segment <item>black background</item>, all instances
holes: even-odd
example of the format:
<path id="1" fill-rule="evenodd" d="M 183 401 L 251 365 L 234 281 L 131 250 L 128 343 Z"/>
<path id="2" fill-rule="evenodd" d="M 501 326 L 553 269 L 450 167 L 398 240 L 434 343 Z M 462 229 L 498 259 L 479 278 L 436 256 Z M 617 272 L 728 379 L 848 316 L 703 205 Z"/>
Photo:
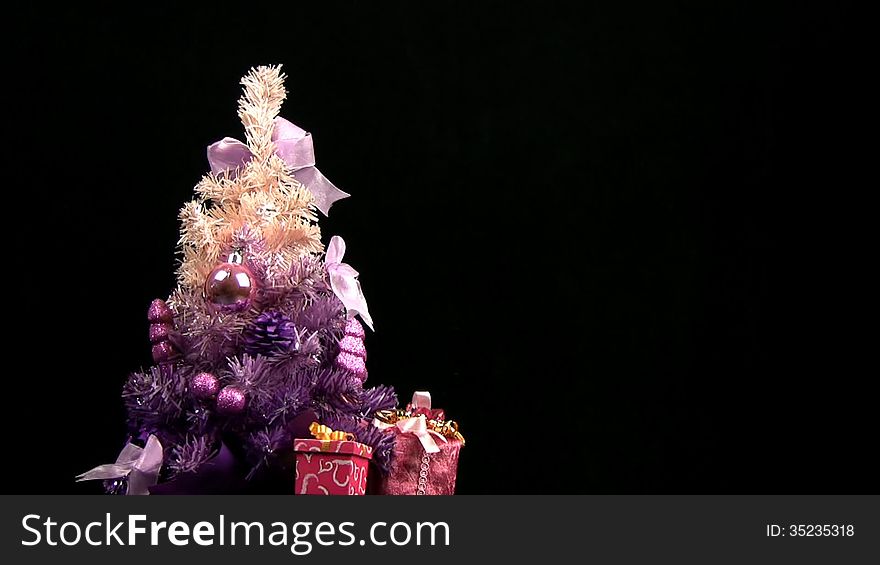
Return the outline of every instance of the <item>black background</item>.
<path id="1" fill-rule="evenodd" d="M 5 79 L 5 208 L 8 323 L 3 420 L 3 489 L 8 492 L 98 492 L 98 484 L 74 484 L 73 475 L 114 459 L 125 436 L 119 391 L 128 372 L 150 362 L 145 307 L 173 289 L 178 211 L 207 167 L 205 147 L 222 136 L 243 136 L 235 113 L 240 77 L 253 65 L 284 63 L 291 94 L 281 114 L 314 133 L 319 169 L 353 197 L 338 203 L 321 225 L 325 242 L 336 233 L 348 241 L 346 261 L 358 269 L 378 332 L 368 336 L 370 380 L 396 386 L 403 400 L 415 389 L 427 389 L 467 435 L 458 481 L 461 493 L 669 493 L 860 492 L 874 488 L 875 423 L 868 388 L 875 373 L 857 360 L 877 344 L 851 322 L 867 316 L 858 266 L 877 257 L 854 250 L 867 228 L 849 191 L 855 187 L 856 135 L 861 127 L 853 76 L 867 71 L 850 59 L 841 9 L 818 5 L 603 4 L 417 3 L 289 3 L 281 10 L 261 2 L 182 13 L 178 7 L 125 14 L 74 7 L 29 7 L 7 19 Z"/>

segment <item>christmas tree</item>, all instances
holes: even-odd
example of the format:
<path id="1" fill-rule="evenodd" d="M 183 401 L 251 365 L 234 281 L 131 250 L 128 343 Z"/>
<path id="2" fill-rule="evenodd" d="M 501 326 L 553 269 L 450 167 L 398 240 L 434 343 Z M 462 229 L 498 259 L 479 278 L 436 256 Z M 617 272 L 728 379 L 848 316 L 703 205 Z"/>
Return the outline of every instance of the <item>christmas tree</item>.
<path id="1" fill-rule="evenodd" d="M 197 198 L 181 208 L 179 284 L 167 300 L 154 300 L 148 311 L 154 366 L 131 374 L 123 388 L 131 445 L 145 445 L 152 435 L 161 447 L 159 486 L 195 476 L 224 457 L 224 474 L 238 468 L 242 479 L 257 482 L 289 464 L 293 438 L 305 434 L 312 420 L 354 435 L 355 440 L 372 447 L 378 471 L 387 470 L 393 438 L 369 424 L 376 412 L 397 406 L 397 397 L 389 386 L 366 387 L 364 331 L 356 316 L 372 329 L 372 323 L 355 270 L 343 262 L 345 243 L 335 236 L 324 250 L 316 210 L 326 213 L 332 203 L 345 196 L 315 168 L 311 135 L 278 116 L 286 94 L 281 67 L 258 67 L 243 78 L 238 113 L 245 130 L 246 143 L 228 137 L 207 148 L 211 170 L 195 187 Z M 125 480 L 107 481 L 109 490 L 125 490 Z"/>

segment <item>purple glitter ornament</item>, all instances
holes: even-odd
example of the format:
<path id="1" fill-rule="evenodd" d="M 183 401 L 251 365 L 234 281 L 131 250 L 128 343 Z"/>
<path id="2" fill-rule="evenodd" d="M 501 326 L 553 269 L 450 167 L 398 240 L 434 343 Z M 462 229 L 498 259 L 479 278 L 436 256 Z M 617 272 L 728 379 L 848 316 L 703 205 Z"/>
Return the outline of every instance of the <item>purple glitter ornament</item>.
<path id="1" fill-rule="evenodd" d="M 363 339 L 365 334 L 362 326 L 356 319 L 352 318 L 347 321 L 345 328 L 345 335 L 339 344 L 340 352 L 334 362 L 337 368 L 349 371 L 353 373 L 363 382 L 367 380 L 367 370 L 365 365 L 366 355 L 366 350 Z"/>
<path id="2" fill-rule="evenodd" d="M 240 413 L 245 409 L 247 401 L 245 393 L 235 386 L 225 386 L 219 393 L 217 397 L 217 410 L 221 413 L 230 415 Z"/>
<path id="3" fill-rule="evenodd" d="M 365 331 L 359 321 L 355 317 L 347 320 L 344 331 L 345 331 L 345 335 L 350 336 L 361 339 L 365 338 Z"/>
<path id="4" fill-rule="evenodd" d="M 346 352 L 342 352 L 336 357 L 335 364 L 338 368 L 349 371 L 355 374 L 362 382 L 366 380 L 367 376 L 367 371 L 365 365 L 364 359 L 362 358 Z"/>
<path id="5" fill-rule="evenodd" d="M 155 344 L 156 343 L 167 340 L 170 332 L 174 328 L 168 323 L 150 323 L 149 333 L 150 341 Z"/>
<path id="6" fill-rule="evenodd" d="M 256 288 L 256 280 L 250 269 L 242 264 L 242 258 L 240 253 L 234 251 L 229 257 L 228 262 L 221 264 L 214 268 L 208 276 L 204 288 L 204 295 L 206 300 L 215 306 L 225 311 L 236 312 L 244 310 L 249 307 Z"/>
<path id="7" fill-rule="evenodd" d="M 178 355 L 178 353 L 173 346 L 167 341 L 162 341 L 152 346 L 152 355 L 154 362 L 160 364 L 169 362 L 175 359 Z"/>
<path id="8" fill-rule="evenodd" d="M 173 322 L 173 312 L 164 300 L 156 299 L 152 301 L 148 310 L 148 321 L 155 323 L 169 323 Z"/>
<path id="9" fill-rule="evenodd" d="M 340 349 L 343 351 L 362 358 L 366 361 L 366 349 L 363 340 L 351 335 L 346 335 L 340 342 Z"/>
<path id="10" fill-rule="evenodd" d="M 206 372 L 202 372 L 195 375 L 191 381 L 191 390 L 194 396 L 201 399 L 207 399 L 212 397 L 218 393 L 220 386 L 218 378 L 213 374 Z"/>

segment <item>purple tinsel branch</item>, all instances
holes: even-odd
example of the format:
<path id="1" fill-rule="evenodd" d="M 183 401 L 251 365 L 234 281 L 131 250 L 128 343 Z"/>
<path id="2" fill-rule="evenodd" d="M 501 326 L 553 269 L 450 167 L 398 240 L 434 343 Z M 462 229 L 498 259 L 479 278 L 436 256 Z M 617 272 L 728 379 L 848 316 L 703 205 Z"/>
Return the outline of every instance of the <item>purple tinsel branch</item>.
<path id="1" fill-rule="evenodd" d="M 199 436 L 189 435 L 183 443 L 172 448 L 170 456 L 166 456 L 166 462 L 170 473 L 168 478 L 172 478 L 180 473 L 190 472 L 194 471 L 216 454 L 216 450 L 214 446 L 214 441 L 206 435 Z"/>
<path id="2" fill-rule="evenodd" d="M 292 382 L 287 386 L 274 389 L 267 394 L 261 394 L 255 395 L 251 403 L 250 412 L 260 415 L 260 419 L 269 424 L 273 424 L 277 422 L 286 423 L 300 413 L 309 406 L 310 398 L 310 392 L 308 388 L 297 382 Z"/>
<path id="3" fill-rule="evenodd" d="M 322 423 L 335 430 L 339 430 L 353 434 L 357 442 L 370 446 L 373 450 L 373 460 L 383 473 L 389 473 L 394 443 L 394 435 L 374 427 L 370 421 L 345 414 L 326 413 L 321 418 Z"/>
<path id="4" fill-rule="evenodd" d="M 287 273 L 279 278 L 273 278 L 272 283 L 260 289 L 258 293 L 260 303 L 263 309 L 272 308 L 288 312 L 301 309 L 304 304 L 314 301 L 323 295 L 331 293 L 328 280 L 323 263 L 318 257 L 306 256 L 294 261 Z"/>
<path id="5" fill-rule="evenodd" d="M 174 342 L 180 349 L 186 362 L 200 370 L 214 371 L 222 367 L 227 357 L 234 355 L 241 350 L 242 332 L 258 314 L 252 310 L 235 313 L 218 314 L 204 299 L 201 293 L 191 289 L 178 288 L 170 297 L 168 303 L 174 311 L 175 327 L 181 338 Z"/>
<path id="6" fill-rule="evenodd" d="M 340 411 L 357 415 L 359 407 L 359 396 L 362 389 L 360 381 L 348 371 L 332 367 L 327 367 L 317 370 L 313 378 L 312 393 L 313 407 L 323 410 Z"/>
<path id="7" fill-rule="evenodd" d="M 238 386 L 246 390 L 257 388 L 265 389 L 270 382 L 276 377 L 271 370 L 270 366 L 267 362 L 265 357 L 261 356 L 253 356 L 245 354 L 239 357 L 233 357 L 228 360 L 226 375 L 223 376 L 228 379 L 231 384 Z"/>
<path id="8" fill-rule="evenodd" d="M 173 365 L 152 366 L 148 372 L 136 372 L 131 374 L 124 386 L 122 395 L 128 414 L 131 432 L 140 432 L 144 430 L 155 430 L 179 420 L 184 414 L 187 408 L 186 382 L 189 371 L 185 368 L 180 368 Z"/>
<path id="9" fill-rule="evenodd" d="M 343 303 L 333 294 L 331 293 L 319 296 L 308 302 L 303 303 L 300 309 L 295 310 L 291 317 L 294 323 L 299 327 L 315 330 L 337 331 L 341 337 L 345 322 Z"/>
<path id="10" fill-rule="evenodd" d="M 187 429 L 188 433 L 200 435 L 202 434 L 209 433 L 212 427 L 210 419 L 211 412 L 203 406 L 197 406 L 189 410 L 186 415 Z"/>
<path id="11" fill-rule="evenodd" d="M 298 348 L 285 351 L 278 351 L 271 355 L 269 360 L 276 369 L 284 373 L 294 373 L 306 369 L 315 368 L 320 365 L 324 350 L 319 333 L 297 328 L 295 338 L 298 344 Z"/>
<path id="12" fill-rule="evenodd" d="M 248 459 L 251 463 L 251 468 L 246 478 L 250 480 L 263 468 L 271 464 L 280 451 L 291 447 L 293 438 L 284 426 L 275 426 L 259 430 L 249 435 L 246 441 Z"/>
<path id="13" fill-rule="evenodd" d="M 312 298 L 320 293 L 330 292 L 331 289 L 323 260 L 315 256 L 303 256 L 298 261 L 294 261 L 291 267 L 289 275 L 289 288 L 294 292 L 299 293 L 308 298 Z"/>
<path id="14" fill-rule="evenodd" d="M 363 390 L 360 396 L 361 411 L 360 416 L 368 418 L 372 418 L 377 411 L 395 408 L 398 404 L 398 399 L 396 393 L 392 387 L 384 385 L 379 385 L 372 388 Z"/>
<path id="15" fill-rule="evenodd" d="M 357 441 L 373 448 L 373 460 L 383 474 L 389 473 L 393 455 L 393 450 L 395 439 L 395 435 L 379 429 L 369 424 L 368 426 L 359 428 L 353 432 Z"/>

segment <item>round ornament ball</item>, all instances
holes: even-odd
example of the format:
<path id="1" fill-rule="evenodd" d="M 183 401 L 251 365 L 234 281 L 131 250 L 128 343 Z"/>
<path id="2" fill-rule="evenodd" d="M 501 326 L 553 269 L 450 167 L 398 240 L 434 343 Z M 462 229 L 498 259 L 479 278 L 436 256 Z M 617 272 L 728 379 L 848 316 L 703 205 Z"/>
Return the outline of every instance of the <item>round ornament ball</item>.
<path id="1" fill-rule="evenodd" d="M 177 351 L 171 343 L 167 341 L 160 341 L 152 346 L 152 356 L 155 363 L 159 364 L 172 363 L 179 355 Z"/>
<path id="2" fill-rule="evenodd" d="M 217 397 L 217 410 L 222 414 L 232 415 L 240 413 L 245 409 L 247 401 L 245 393 L 240 389 L 234 386 L 225 386 L 219 393 Z"/>
<path id="3" fill-rule="evenodd" d="M 256 280 L 250 269 L 242 263 L 241 255 L 237 252 L 230 254 L 229 261 L 216 266 L 207 277 L 204 288 L 204 295 L 206 300 L 218 308 L 229 311 L 239 311 L 247 309 L 250 305 L 256 289 Z"/>
<path id="4" fill-rule="evenodd" d="M 213 374 L 206 372 L 197 373 L 192 379 L 191 384 L 191 390 L 194 396 L 201 399 L 207 399 L 212 397 L 218 393 L 220 386 L 218 378 Z"/>
<path id="5" fill-rule="evenodd" d="M 169 324 L 173 322 L 173 312 L 164 300 L 160 299 L 154 299 L 151 303 L 148 309 L 148 320 L 153 323 L 165 323 Z"/>
<path id="6" fill-rule="evenodd" d="M 160 322 L 155 322 L 150 324 L 149 331 L 149 336 L 151 343 L 157 343 L 168 340 L 170 334 L 173 329 L 172 325 L 170 323 Z"/>

